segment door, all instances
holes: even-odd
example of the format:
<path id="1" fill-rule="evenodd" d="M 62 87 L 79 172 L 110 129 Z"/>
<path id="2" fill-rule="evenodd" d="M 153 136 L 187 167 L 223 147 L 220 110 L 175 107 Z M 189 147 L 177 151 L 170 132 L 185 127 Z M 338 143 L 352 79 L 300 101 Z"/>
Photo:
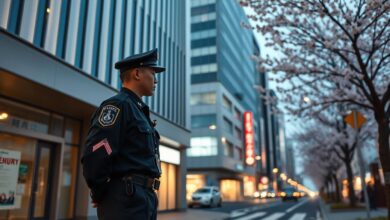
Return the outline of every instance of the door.
<path id="1" fill-rule="evenodd" d="M 50 202 L 52 185 L 51 180 L 53 176 L 53 164 L 54 150 L 55 146 L 54 144 L 42 141 L 38 141 L 37 145 L 35 169 L 33 180 L 32 189 L 30 213 L 30 219 L 35 220 L 45 220 L 49 219 Z"/>

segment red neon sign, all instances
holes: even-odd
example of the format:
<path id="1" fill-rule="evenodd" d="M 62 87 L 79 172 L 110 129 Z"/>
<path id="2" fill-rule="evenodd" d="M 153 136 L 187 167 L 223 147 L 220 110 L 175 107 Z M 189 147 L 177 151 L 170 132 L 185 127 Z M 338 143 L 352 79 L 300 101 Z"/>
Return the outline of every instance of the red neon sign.
<path id="1" fill-rule="evenodd" d="M 245 135 L 246 157 L 245 161 L 247 165 L 254 165 L 255 161 L 254 141 L 253 122 L 253 116 L 252 112 L 245 112 L 244 115 L 244 133 Z"/>

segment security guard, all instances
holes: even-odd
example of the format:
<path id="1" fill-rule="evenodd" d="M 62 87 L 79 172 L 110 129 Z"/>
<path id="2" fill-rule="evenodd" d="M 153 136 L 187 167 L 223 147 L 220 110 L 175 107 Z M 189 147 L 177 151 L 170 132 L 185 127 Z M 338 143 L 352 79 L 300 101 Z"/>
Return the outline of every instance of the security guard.
<path id="1" fill-rule="evenodd" d="M 86 147 L 81 160 L 83 167 L 83 174 L 91 192 L 92 201 L 97 210 L 99 220 L 126 220 L 130 219 L 141 220 L 156 219 L 158 202 L 155 190 L 158 190 L 160 182 L 158 179 L 161 175 L 159 148 L 159 135 L 155 128 L 155 123 L 151 121 L 149 107 L 141 100 L 141 96 L 152 96 L 154 92 L 157 82 L 155 74 L 165 71 L 165 68 L 157 65 L 158 51 L 154 49 L 145 53 L 131 56 L 115 64 L 115 68 L 120 70 L 120 75 L 122 82 L 122 89 L 118 94 L 104 101 L 92 117 L 91 125 L 86 142 Z"/>

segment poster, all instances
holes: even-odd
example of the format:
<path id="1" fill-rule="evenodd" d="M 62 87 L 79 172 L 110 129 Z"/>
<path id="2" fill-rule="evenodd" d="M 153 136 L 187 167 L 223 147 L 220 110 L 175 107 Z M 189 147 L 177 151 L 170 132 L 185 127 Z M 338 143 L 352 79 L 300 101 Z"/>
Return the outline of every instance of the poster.
<path id="1" fill-rule="evenodd" d="M 16 203 L 15 202 L 15 196 L 17 187 L 19 168 L 20 163 L 21 153 L 17 151 L 13 151 L 2 149 L 0 149 L 0 210 L 11 209 L 15 208 Z"/>

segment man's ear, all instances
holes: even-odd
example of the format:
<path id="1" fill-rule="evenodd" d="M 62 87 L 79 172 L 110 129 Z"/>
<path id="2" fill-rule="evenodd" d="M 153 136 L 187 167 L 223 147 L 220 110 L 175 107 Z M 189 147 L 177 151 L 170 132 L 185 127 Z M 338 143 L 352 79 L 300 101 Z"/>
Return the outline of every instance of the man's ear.
<path id="1" fill-rule="evenodd" d="M 133 78 L 138 81 L 139 81 L 141 76 L 140 77 L 141 73 L 139 68 L 135 68 L 132 75 L 133 75 Z"/>

